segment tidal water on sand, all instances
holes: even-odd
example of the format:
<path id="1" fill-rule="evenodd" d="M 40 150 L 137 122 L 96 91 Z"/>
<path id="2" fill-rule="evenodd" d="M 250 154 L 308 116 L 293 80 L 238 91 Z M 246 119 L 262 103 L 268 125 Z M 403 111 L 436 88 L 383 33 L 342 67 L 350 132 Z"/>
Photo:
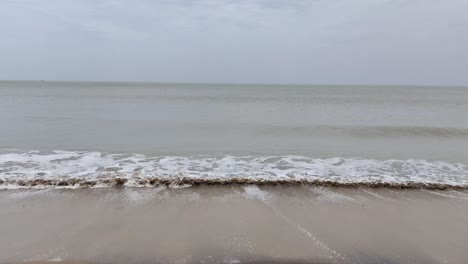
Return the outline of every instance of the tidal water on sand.
<path id="1" fill-rule="evenodd" d="M 468 87 L 337 86 L 184 84 L 61 82 L 0 82 L 0 263 L 161 263 L 217 263 L 400 264 L 467 263 L 468 147 Z"/>

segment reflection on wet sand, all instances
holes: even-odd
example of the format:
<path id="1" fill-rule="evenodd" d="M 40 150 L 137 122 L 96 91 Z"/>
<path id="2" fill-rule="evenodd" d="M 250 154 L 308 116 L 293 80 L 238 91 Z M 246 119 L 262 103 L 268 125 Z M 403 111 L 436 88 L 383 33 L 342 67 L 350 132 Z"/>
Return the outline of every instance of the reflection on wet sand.
<path id="1" fill-rule="evenodd" d="M 463 263 L 468 257 L 464 245 L 468 244 L 467 214 L 468 192 L 452 190 L 441 191 L 376 189 L 332 188 L 265 186 L 205 186 L 181 188 L 118 188 L 63 190 L 9 190 L 0 192 L 0 263 L 46 263 L 57 262 L 74 264 L 89 263 L 230 263 L 309 263 L 313 264 L 344 263 L 358 264 L 377 263 L 389 264 L 412 263 Z"/>

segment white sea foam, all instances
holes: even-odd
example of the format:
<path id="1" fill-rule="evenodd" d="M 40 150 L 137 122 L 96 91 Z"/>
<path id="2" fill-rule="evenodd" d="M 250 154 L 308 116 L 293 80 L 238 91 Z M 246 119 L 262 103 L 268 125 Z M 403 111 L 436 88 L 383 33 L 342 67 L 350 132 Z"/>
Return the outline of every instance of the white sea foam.
<path id="1" fill-rule="evenodd" d="M 137 186 L 152 186 L 162 183 L 177 186 L 198 182 L 203 183 L 285 183 L 289 182 L 304 183 L 313 183 L 360 184 L 394 185 L 399 186 L 420 184 L 460 187 L 468 187 L 468 167 L 464 164 L 439 161 L 415 160 L 381 160 L 357 158 L 313 158 L 298 156 L 187 156 L 172 156 L 150 157 L 140 154 L 113 154 L 97 152 L 75 151 L 58 151 L 11 151 L 0 155 L 0 185 L 4 188 L 45 187 L 50 186 L 72 188 L 87 186 L 102 187 L 116 185 Z M 124 180 L 115 182 L 115 178 Z"/>
<path id="2" fill-rule="evenodd" d="M 248 187 L 244 187 L 244 195 L 250 199 L 257 199 L 261 201 L 266 202 L 269 198 L 269 193 L 261 190 L 256 186 L 246 186 Z"/>

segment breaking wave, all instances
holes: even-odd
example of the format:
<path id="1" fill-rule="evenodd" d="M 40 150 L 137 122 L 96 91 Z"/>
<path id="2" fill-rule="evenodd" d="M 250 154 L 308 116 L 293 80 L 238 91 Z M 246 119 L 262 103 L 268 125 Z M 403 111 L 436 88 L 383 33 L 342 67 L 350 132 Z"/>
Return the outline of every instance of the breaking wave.
<path id="1" fill-rule="evenodd" d="M 299 156 L 175 156 L 150 157 L 140 154 L 117 154 L 83 151 L 11 151 L 0 155 L 0 187 L 9 189 L 18 188 L 71 188 L 125 186 L 140 187 L 193 185 L 261 184 L 270 184 L 298 185 L 305 184 L 323 186 L 366 187 L 415 188 L 437 189 L 452 188 L 468 189 L 468 168 L 465 164 L 414 159 L 406 160 L 381 160 L 357 158 L 314 158 Z"/>

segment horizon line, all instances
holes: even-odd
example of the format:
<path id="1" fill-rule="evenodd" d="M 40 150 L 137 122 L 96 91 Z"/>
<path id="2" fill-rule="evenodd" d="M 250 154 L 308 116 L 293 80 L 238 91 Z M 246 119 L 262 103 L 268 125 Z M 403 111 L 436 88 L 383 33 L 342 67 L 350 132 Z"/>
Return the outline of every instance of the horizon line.
<path id="1" fill-rule="evenodd" d="M 0 80 L 0 83 L 24 83 L 33 82 L 56 83 L 84 83 L 117 84 L 165 84 L 188 85 L 194 84 L 197 85 L 241 85 L 245 86 L 249 85 L 256 86 L 326 86 L 330 87 L 345 86 L 363 86 L 370 87 L 374 86 L 381 87 L 453 87 L 468 88 L 468 84 L 464 85 L 435 84 L 378 84 L 372 83 L 368 84 L 364 83 L 278 83 L 256 82 L 251 83 L 247 82 L 195 82 L 173 81 L 120 81 L 112 80 L 114 81 L 104 80 L 57 80 L 35 79 L 30 79 L 26 80 Z"/>

